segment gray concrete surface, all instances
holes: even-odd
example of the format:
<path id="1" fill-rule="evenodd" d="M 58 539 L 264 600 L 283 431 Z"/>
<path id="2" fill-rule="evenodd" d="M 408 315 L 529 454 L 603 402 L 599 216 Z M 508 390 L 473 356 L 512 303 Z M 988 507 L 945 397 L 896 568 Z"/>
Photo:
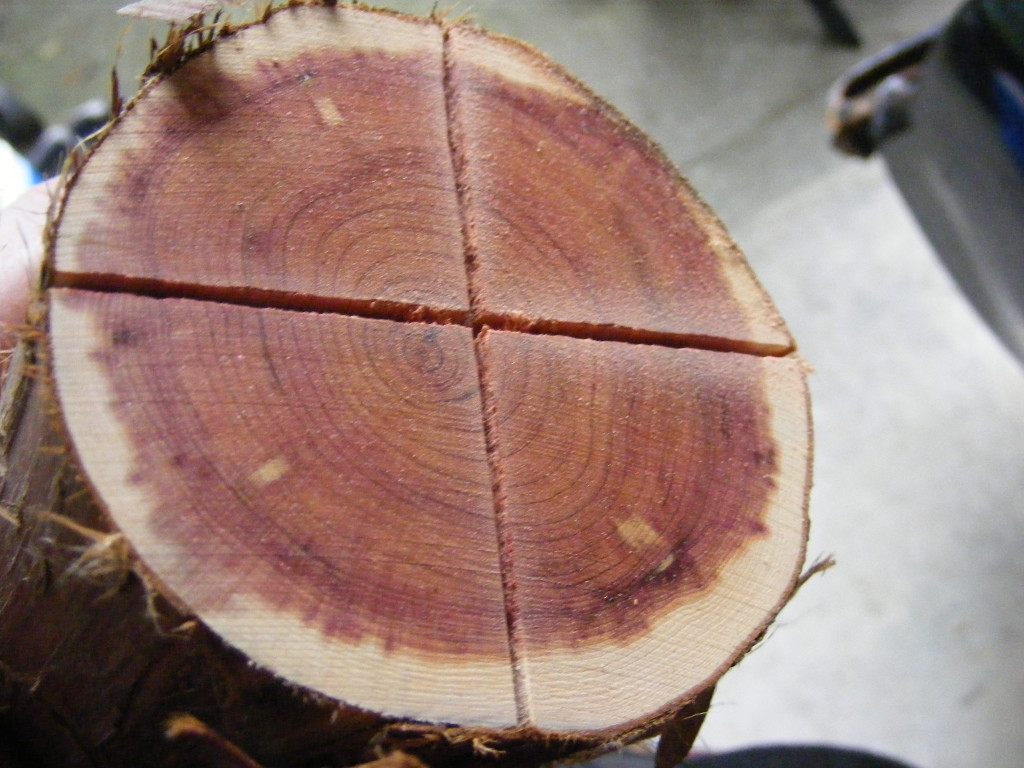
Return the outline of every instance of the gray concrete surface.
<path id="1" fill-rule="evenodd" d="M 878 162 L 863 163 L 838 157 L 828 148 L 823 119 L 825 91 L 838 75 L 865 55 L 941 21 L 957 5 L 951 0 L 846 0 L 866 42 L 859 52 L 825 46 L 813 15 L 801 0 L 734 0 L 503 2 L 479 0 L 471 5 L 483 25 L 524 38 L 565 64 L 659 141 L 721 215 L 773 296 L 816 372 L 812 380 L 817 439 L 811 556 L 834 553 L 839 567 L 811 582 L 783 613 L 769 638 L 724 679 L 698 744 L 712 752 L 757 742 L 833 743 L 875 750 L 926 768 L 1019 768 L 1024 744 L 1024 370 L 997 342 L 949 280 Z M 0 76 L 51 118 L 58 119 L 85 97 L 101 92 L 124 22 L 111 14 L 119 1 L 0 0 Z M 123 41 L 122 82 L 141 66 L 148 25 L 137 23 Z M 384 4 L 427 13 L 434 0 Z"/>

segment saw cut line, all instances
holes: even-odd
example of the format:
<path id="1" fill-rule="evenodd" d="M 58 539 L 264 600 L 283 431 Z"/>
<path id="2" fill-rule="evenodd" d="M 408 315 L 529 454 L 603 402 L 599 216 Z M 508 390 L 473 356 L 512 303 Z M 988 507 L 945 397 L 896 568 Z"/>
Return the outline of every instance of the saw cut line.
<path id="1" fill-rule="evenodd" d="M 482 424 L 492 485 L 495 525 L 509 645 L 510 660 L 518 725 L 525 726 L 532 724 L 528 681 L 523 651 L 520 610 L 518 600 L 513 547 L 508 537 L 504 494 L 496 433 L 493 421 L 496 406 L 493 393 L 485 371 L 486 359 L 481 344 L 481 334 L 487 333 L 487 327 L 479 318 L 480 311 L 478 289 L 474 278 L 477 268 L 477 256 L 467 209 L 467 198 L 471 193 L 465 183 L 464 159 L 461 153 L 461 140 L 456 116 L 457 96 L 453 91 L 452 76 L 450 30 L 443 31 L 442 56 L 443 82 L 448 143 L 454 176 L 463 243 L 468 295 L 470 304 L 469 321 L 473 329 L 473 344 L 480 391 Z"/>

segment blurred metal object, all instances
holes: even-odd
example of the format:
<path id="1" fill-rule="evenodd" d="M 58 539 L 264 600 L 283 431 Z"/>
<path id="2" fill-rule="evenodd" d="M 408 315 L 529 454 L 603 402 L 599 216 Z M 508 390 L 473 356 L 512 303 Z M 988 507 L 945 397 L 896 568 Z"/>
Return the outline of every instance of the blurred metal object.
<path id="1" fill-rule="evenodd" d="M 35 142 L 25 153 L 29 161 L 42 178 L 49 178 L 59 175 L 68 156 L 79 147 L 88 147 L 91 143 L 91 137 L 110 121 L 111 115 L 109 106 L 101 99 L 92 99 L 80 105 L 74 110 L 68 123 L 51 125 L 45 128 Z"/>
<path id="2" fill-rule="evenodd" d="M 864 157 L 880 150 L 893 178 L 938 254 L 973 304 L 1011 351 L 1024 361 L 1024 3 L 1008 0 L 971 0 L 943 27 L 890 49 L 856 67 L 837 83 L 830 100 L 829 120 L 835 145 L 842 151 Z"/>
<path id="3" fill-rule="evenodd" d="M 942 27 L 936 29 L 892 46 L 865 60 L 845 74 L 835 85 L 829 95 L 828 120 L 833 143 L 843 153 L 867 158 L 878 149 L 882 141 L 907 125 L 906 108 L 921 74 L 921 64 L 932 47 Z M 892 94 L 900 94 L 896 100 Z"/>
<path id="4" fill-rule="evenodd" d="M 860 47 L 861 39 L 847 14 L 837 0 L 808 0 L 825 29 L 828 39 L 836 44 L 851 47 Z"/>
<path id="5" fill-rule="evenodd" d="M 0 138 L 7 142 L 17 151 L 24 152 L 37 140 L 43 129 L 42 122 L 36 114 L 10 91 L 4 84 L 0 83 Z"/>

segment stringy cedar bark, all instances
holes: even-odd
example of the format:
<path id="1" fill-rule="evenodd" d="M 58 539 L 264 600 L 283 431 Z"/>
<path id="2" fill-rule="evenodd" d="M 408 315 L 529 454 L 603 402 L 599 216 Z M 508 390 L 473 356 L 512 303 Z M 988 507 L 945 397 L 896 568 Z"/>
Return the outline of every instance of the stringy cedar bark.
<path id="1" fill-rule="evenodd" d="M 478 761 L 526 765 L 602 750 L 665 730 L 659 766 L 681 759 L 694 738 L 715 680 L 759 635 L 792 590 L 804 549 L 808 443 L 806 387 L 787 332 L 723 231 L 645 138 L 574 81 L 524 46 L 462 27 L 324 8 L 305 12 L 393 27 L 387 44 L 403 55 L 359 54 L 367 95 L 319 90 L 344 56 L 263 68 L 277 102 L 248 85 L 228 88 L 184 42 L 215 43 L 209 32 L 181 33 L 153 59 L 152 82 L 72 182 L 56 232 L 48 295 L 50 340 L 23 348 L 4 392 L 0 608 L 3 720 L 30 759 L 73 765 L 130 764 L 164 753 L 168 764 L 350 765 L 379 758 L 449 765 Z M 274 173 L 274 151 L 300 152 L 324 128 L 347 130 L 355 148 L 319 163 L 316 180 Z M 216 133 L 185 146 L 187 126 L 229 125 L 282 100 L 289 122 L 227 145 Z M 231 170 L 242 169 L 285 190 L 279 198 L 257 194 L 226 208 L 223 227 L 196 226 L 212 200 L 233 200 Z M 341 435 L 382 434 L 319 475 L 315 461 L 344 447 L 301 413 L 310 406 Z M 721 591 L 732 651 L 720 653 L 700 598 Z M 782 572 L 747 594 L 750 575 L 729 565 L 741 556 Z M 357 508 L 346 527 L 308 512 L 338 497 Z M 391 534 L 412 518 L 418 542 L 411 554 L 390 558 Z M 108 218 L 88 208 L 112 177 L 125 192 Z M 215 508 L 242 503 L 247 517 L 188 518 L 181 510 Z M 345 651 L 369 638 L 384 648 L 370 667 Z M 315 228 L 340 200 L 359 213 L 324 231 Z M 295 662 L 285 647 L 294 637 L 314 639 L 317 654 Z M 631 250 L 628 269 L 610 268 L 592 255 Z M 284 437 L 291 428 L 308 435 L 302 461 Z M 302 258 L 344 252 L 346 270 Z M 133 140 L 132 125 L 164 125 L 143 135 L 160 155 Z M 455 565 L 439 589 L 418 574 Z M 401 111 L 423 111 L 411 144 Z M 696 644 L 684 657 L 664 652 L 678 637 Z M 197 155 L 215 171 L 198 180 L 190 164 Z M 455 662 L 402 661 L 449 654 Z M 307 593 L 302 580 L 331 587 Z M 195 450 L 215 435 L 213 453 Z M 251 514 L 268 503 L 274 518 Z"/>

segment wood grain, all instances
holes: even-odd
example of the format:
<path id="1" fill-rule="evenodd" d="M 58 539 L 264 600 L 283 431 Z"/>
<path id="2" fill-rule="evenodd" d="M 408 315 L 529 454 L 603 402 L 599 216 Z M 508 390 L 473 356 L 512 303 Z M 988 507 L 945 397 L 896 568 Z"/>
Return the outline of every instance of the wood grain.
<path id="1" fill-rule="evenodd" d="M 524 765 L 641 737 L 707 704 L 700 696 L 755 642 L 791 594 L 803 556 L 810 468 L 810 428 L 804 366 L 779 315 L 719 223 L 658 150 L 616 111 L 531 47 L 463 25 L 342 6 L 299 3 L 222 37 L 151 79 L 66 184 L 50 248 L 46 354 L 75 465 L 151 591 L 252 661 L 269 682 L 379 724 L 364 744 L 471 761 L 492 742 Z M 245 751 L 261 737 L 228 728 L 223 737 Z"/>
<path id="2" fill-rule="evenodd" d="M 512 693 L 491 494 L 471 336 L 465 328 L 256 309 L 222 304 L 59 289 L 51 291 L 51 328 L 58 395 L 81 462 L 97 491 L 157 579 L 216 630 L 263 665 L 333 696 L 379 709 L 393 706 L 390 685 L 402 685 L 405 711 L 445 722 L 475 710 L 486 723 L 508 723 Z M 453 686 L 462 690 L 457 710 L 425 702 Z M 441 665 L 438 659 L 460 659 L 460 665 Z"/>
<path id="3" fill-rule="evenodd" d="M 343 298 L 363 306 L 376 300 L 429 306 L 440 312 L 468 309 L 459 219 L 447 134 L 442 76 L 441 31 L 433 25 L 374 15 L 310 8 L 274 16 L 271 21 L 227 38 L 169 78 L 153 85 L 124 116 L 92 157 L 62 215 L 54 263 L 61 284 L 100 285 L 132 290 L 132 279 L 163 283 L 273 290 L 302 295 L 308 303 Z M 106 206 L 102 218 L 95 215 L 96 205 Z"/>
<path id="4" fill-rule="evenodd" d="M 448 31 L 449 89 L 459 182 L 463 191 L 477 316 L 492 325 L 633 341 L 647 340 L 784 355 L 793 345 L 784 325 L 715 219 L 647 138 L 567 74 L 521 43 L 462 27 Z"/>
<path id="5" fill-rule="evenodd" d="M 626 722 L 658 708 L 658 703 L 698 692 L 723 664 L 722 650 L 745 647 L 763 628 L 765 606 L 778 605 L 792 587 L 793 572 L 779 565 L 801 559 L 806 531 L 798 521 L 805 502 L 804 454 L 808 428 L 803 369 L 795 360 L 506 332 L 481 334 L 499 476 L 498 514 L 503 522 L 516 615 L 514 641 L 522 667 L 520 696 L 532 719 L 560 729 L 594 729 L 609 715 Z"/>

